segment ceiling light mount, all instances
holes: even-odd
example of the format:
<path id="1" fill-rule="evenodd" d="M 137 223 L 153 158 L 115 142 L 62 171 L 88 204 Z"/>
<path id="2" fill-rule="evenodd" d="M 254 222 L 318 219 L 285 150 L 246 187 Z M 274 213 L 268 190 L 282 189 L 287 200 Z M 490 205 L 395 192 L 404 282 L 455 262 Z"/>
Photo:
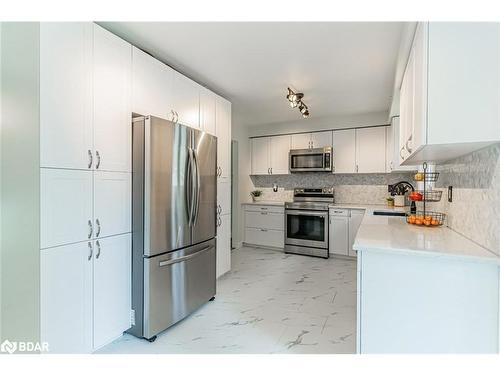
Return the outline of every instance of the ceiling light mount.
<path id="1" fill-rule="evenodd" d="M 288 89 L 288 93 L 286 96 L 287 100 L 288 100 L 291 107 L 294 108 L 298 107 L 299 110 L 303 117 L 303 118 L 307 118 L 309 115 L 309 111 L 307 105 L 303 103 L 302 99 L 305 95 L 302 93 L 297 93 L 292 90 L 293 89 L 287 88 Z"/>

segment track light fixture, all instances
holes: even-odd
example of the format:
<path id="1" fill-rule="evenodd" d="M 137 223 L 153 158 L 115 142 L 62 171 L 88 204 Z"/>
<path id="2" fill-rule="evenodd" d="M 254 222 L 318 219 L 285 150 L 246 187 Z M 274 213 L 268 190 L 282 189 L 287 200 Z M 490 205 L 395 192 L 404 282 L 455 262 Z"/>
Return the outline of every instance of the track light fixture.
<path id="1" fill-rule="evenodd" d="M 289 102 L 291 107 L 294 108 L 298 107 L 299 110 L 303 117 L 303 118 L 307 118 L 309 115 L 308 107 L 302 101 L 303 96 L 304 98 L 304 93 L 296 93 L 288 87 L 288 93 L 286 96 Z"/>

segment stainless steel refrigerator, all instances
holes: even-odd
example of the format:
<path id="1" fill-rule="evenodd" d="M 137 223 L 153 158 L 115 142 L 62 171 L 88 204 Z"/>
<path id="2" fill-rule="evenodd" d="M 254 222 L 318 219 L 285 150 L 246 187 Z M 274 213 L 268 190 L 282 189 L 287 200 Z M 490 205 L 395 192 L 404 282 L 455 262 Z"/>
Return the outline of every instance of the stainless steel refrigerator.
<path id="1" fill-rule="evenodd" d="M 132 291 L 133 327 L 127 332 L 153 341 L 157 334 L 174 324 L 211 299 L 216 293 L 216 176 L 217 138 L 206 133 L 153 116 L 133 118 L 132 205 Z"/>

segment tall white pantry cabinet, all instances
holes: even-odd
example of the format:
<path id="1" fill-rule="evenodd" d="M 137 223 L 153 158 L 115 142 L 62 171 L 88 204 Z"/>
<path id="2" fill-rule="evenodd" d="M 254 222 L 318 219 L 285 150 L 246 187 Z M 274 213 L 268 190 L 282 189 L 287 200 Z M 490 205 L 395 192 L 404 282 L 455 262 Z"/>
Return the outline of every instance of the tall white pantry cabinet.
<path id="1" fill-rule="evenodd" d="M 49 343 L 51 352 L 85 353 L 93 351 L 115 339 L 130 327 L 131 229 L 131 48 L 130 44 L 92 23 L 40 23 L 40 169 L 41 261 L 41 340 Z"/>
<path id="2" fill-rule="evenodd" d="M 217 277 L 230 270 L 231 230 L 231 103 L 99 26 L 91 23 L 40 23 L 40 204 L 41 340 L 49 343 L 51 353 L 86 353 L 94 351 L 118 337 L 131 326 L 131 114 L 155 115 L 206 131 L 218 137 Z"/>

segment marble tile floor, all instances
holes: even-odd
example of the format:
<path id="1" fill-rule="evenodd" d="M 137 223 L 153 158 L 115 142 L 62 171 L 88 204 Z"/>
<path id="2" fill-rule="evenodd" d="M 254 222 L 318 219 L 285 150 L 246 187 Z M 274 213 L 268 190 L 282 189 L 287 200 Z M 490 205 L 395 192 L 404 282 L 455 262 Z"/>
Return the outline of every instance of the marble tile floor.
<path id="1" fill-rule="evenodd" d="M 334 258 L 324 259 L 288 254 L 271 250 L 244 247 L 232 252 L 232 271 L 218 279 L 216 299 L 206 304 L 185 319 L 159 335 L 156 341 L 151 343 L 127 334 L 101 349 L 97 353 L 118 354 L 184 354 L 188 353 L 197 354 L 205 353 L 224 354 L 278 353 L 315 354 L 355 353 L 356 328 L 356 261 Z"/>

